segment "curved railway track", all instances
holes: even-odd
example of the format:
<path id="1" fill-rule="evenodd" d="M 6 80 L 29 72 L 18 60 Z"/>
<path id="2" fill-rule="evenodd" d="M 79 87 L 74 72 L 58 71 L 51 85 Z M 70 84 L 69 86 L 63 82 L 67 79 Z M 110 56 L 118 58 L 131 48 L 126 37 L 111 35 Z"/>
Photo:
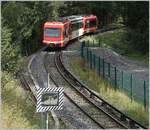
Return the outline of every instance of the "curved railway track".
<path id="1" fill-rule="evenodd" d="M 57 87 L 62 86 L 62 82 L 67 82 L 67 86 L 66 84 L 64 88 L 65 90 L 64 95 L 76 106 L 89 118 L 95 123 L 100 127 L 98 128 L 119 128 L 125 129 L 129 128 L 127 127 L 121 122 L 112 117 L 111 115 L 107 113 L 92 101 L 90 97 L 86 91 L 82 91 L 80 87 L 80 89 L 78 89 L 79 84 L 72 83 L 75 81 L 72 81 L 68 78 L 64 72 L 64 68 L 61 66 L 63 66 L 61 61 L 60 56 L 61 53 L 57 52 L 56 53 L 54 57 L 55 72 L 50 70 L 48 66 L 47 68 L 47 59 L 46 62 L 44 64 L 46 69 L 49 74 L 49 76 L 51 80 Z M 60 75 L 62 76 L 60 80 Z M 53 68 L 54 70 L 54 67 Z M 64 80 L 66 81 L 63 81 Z"/>
<path id="2" fill-rule="evenodd" d="M 80 82 L 77 78 L 68 71 L 64 66 L 62 62 L 61 56 L 61 52 L 56 52 L 55 57 L 54 55 L 55 66 L 57 70 L 59 73 L 69 85 L 71 87 L 67 87 L 65 91 L 65 94 L 69 99 L 72 102 L 77 106 L 81 109 L 80 110 L 87 114 L 89 118 L 90 118 L 99 124 L 100 127 L 101 125 L 101 128 L 127 128 L 146 128 L 134 120 L 124 114 L 102 99 L 97 95 Z M 58 78 L 54 79 L 53 77 L 56 73 L 54 74 L 49 71 L 51 80 L 52 80 L 57 87 L 59 87 L 59 81 L 56 79 Z M 81 104 L 85 104 L 88 106 L 84 108 L 85 105 L 83 105 Z M 70 93 L 74 91 L 76 91 L 76 93 Z M 90 109 L 90 110 L 88 109 L 89 107 Z"/>
<path id="3" fill-rule="evenodd" d="M 64 93 L 67 98 L 71 102 L 78 108 L 94 123 L 99 127 L 97 128 L 117 128 L 121 129 L 134 128 L 142 128 L 146 129 L 146 128 L 134 120 L 124 114 L 118 110 L 102 99 L 92 91 L 86 86 L 79 81 L 73 74 L 66 69 L 62 62 L 61 56 L 61 52 L 56 52 L 54 56 L 54 58 L 51 64 L 52 64 L 52 68 L 56 71 L 55 72 L 54 74 L 51 70 L 47 69 L 46 70 L 46 71 L 51 74 L 49 76 L 54 85 L 58 87 L 65 82 L 67 83 L 67 87 L 65 84 L 65 91 Z M 24 78 L 24 76 L 20 76 L 20 79 L 24 87 L 25 88 L 30 91 L 34 94 L 31 95 L 34 102 L 36 102 L 36 97 L 35 92 L 33 93 L 30 84 L 28 80 L 29 79 Z M 108 31 L 113 29 L 108 29 L 99 31 L 97 32 L 103 32 Z M 56 72 L 61 78 L 61 80 L 56 76 Z M 48 68 L 46 64 L 44 63 L 45 68 Z M 32 76 L 33 77 L 31 73 L 30 72 L 31 78 Z M 35 80 L 33 78 L 29 80 L 32 80 Z M 34 85 L 34 81 L 33 81 L 33 83 Z"/>
<path id="4" fill-rule="evenodd" d="M 60 74 L 59 73 L 56 67 L 55 62 L 55 54 L 52 59 L 48 60 L 47 60 L 47 58 L 45 58 L 44 63 L 47 73 L 49 73 L 49 77 L 51 81 L 52 82 L 50 82 L 52 86 L 58 87 L 62 86 L 61 87 L 63 86 L 65 90 L 64 95 L 66 100 L 66 97 L 68 101 L 69 99 L 69 102 L 77 108 L 76 110 L 76 114 L 81 115 L 81 113 L 79 113 L 79 111 L 82 112 L 82 116 L 77 118 L 81 118 L 81 120 L 86 120 L 84 119 L 83 119 L 83 115 L 85 115 L 84 117 L 85 119 L 85 117 L 88 118 L 89 121 L 90 119 L 93 126 L 95 125 L 94 129 L 95 128 L 103 128 L 101 129 L 105 128 L 88 113 L 74 101 L 75 99 L 74 97 L 74 99 L 69 96 L 71 95 L 66 94 L 69 92 L 72 96 L 76 97 L 76 101 L 78 97 L 79 100 L 80 98 L 79 94 L 77 98 L 77 95 L 74 94 L 77 94 L 73 92 L 75 91 L 70 91 L 69 88 L 68 84 L 69 85 L 65 80 L 64 82 L 64 80 Z M 83 106 L 83 103 L 85 106 L 85 103 L 82 102 L 84 101 L 80 102 Z M 50 57 L 49 56 L 48 54 L 46 55 L 44 56 L 46 57 Z M 80 127 L 84 128 L 83 126 Z M 50 62 L 46 62 L 48 61 L 49 61 Z"/>

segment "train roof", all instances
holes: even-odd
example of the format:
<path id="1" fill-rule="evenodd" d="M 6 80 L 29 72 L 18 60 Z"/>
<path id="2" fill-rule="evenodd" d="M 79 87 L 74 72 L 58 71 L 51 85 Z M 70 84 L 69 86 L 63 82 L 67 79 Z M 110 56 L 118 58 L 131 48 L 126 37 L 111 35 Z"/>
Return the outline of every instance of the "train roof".
<path id="1" fill-rule="evenodd" d="M 53 24 L 58 24 L 56 25 L 60 24 L 61 25 L 65 23 L 70 21 L 71 22 L 75 22 L 83 20 L 83 18 L 96 17 L 96 16 L 91 14 L 89 15 L 83 14 L 81 15 L 73 15 L 64 17 L 60 17 L 54 21 L 55 20 L 50 20 L 45 23 L 46 25 L 46 23 L 50 25 L 50 23 Z"/>
<path id="2" fill-rule="evenodd" d="M 61 17 L 61 18 L 57 20 L 59 21 L 63 21 L 67 20 L 73 22 L 71 21 L 78 20 L 82 20 L 84 18 L 80 15 L 72 15 L 72 16 Z"/>
<path id="3" fill-rule="evenodd" d="M 85 15 L 84 17 L 86 18 L 87 17 L 96 17 L 96 15 Z"/>

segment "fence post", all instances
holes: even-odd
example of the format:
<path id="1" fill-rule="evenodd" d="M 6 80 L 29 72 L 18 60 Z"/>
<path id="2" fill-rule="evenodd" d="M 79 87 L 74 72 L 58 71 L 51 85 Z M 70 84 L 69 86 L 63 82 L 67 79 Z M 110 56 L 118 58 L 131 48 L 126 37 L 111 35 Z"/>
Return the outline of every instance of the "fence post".
<path id="1" fill-rule="evenodd" d="M 90 68 L 90 49 L 88 47 L 88 64 Z"/>
<path id="2" fill-rule="evenodd" d="M 45 129 L 46 127 L 46 121 L 45 123 L 46 119 L 46 114 L 42 112 L 41 115 L 41 129 Z"/>
<path id="3" fill-rule="evenodd" d="M 131 73 L 130 82 L 130 91 L 131 101 L 132 103 L 133 97 L 133 90 L 132 86 L 133 88 L 132 83 L 132 75 Z"/>
<path id="4" fill-rule="evenodd" d="M 102 62 L 103 60 L 103 79 L 105 76 L 105 63 L 103 58 Z"/>
<path id="5" fill-rule="evenodd" d="M 89 47 L 89 39 L 87 42 L 87 47 Z"/>
<path id="6" fill-rule="evenodd" d="M 92 50 L 91 53 L 91 70 L 92 68 L 92 61 L 93 57 L 92 56 Z"/>
<path id="7" fill-rule="evenodd" d="M 99 77 L 100 75 L 101 70 L 100 63 L 100 56 L 98 60 L 99 72 Z"/>
<path id="8" fill-rule="evenodd" d="M 92 67 L 94 70 L 94 58 L 95 54 L 92 54 Z"/>
<path id="9" fill-rule="evenodd" d="M 99 48 L 100 46 L 100 38 L 99 40 Z"/>
<path id="10" fill-rule="evenodd" d="M 122 89 L 123 87 L 123 70 L 121 74 L 121 80 L 122 78 L 121 82 L 122 80 Z"/>
<path id="11" fill-rule="evenodd" d="M 115 72 L 115 91 L 117 87 L 117 71 L 116 67 L 114 68 Z"/>
<path id="12" fill-rule="evenodd" d="M 93 61 L 94 65 L 94 69 L 95 69 L 95 65 L 96 57 L 94 53 Z"/>
<path id="13" fill-rule="evenodd" d="M 146 109 L 146 81 L 144 79 L 144 106 Z"/>
<path id="14" fill-rule="evenodd" d="M 108 63 L 108 75 L 110 78 L 110 63 Z"/>
<path id="15" fill-rule="evenodd" d="M 83 49 L 85 45 L 85 41 L 84 40 L 81 44 L 81 55 L 83 59 L 84 55 L 83 56 L 84 52 L 83 53 L 84 49 Z"/>
<path id="16" fill-rule="evenodd" d="M 92 52 L 90 50 L 90 69 L 92 69 Z"/>
<path id="17" fill-rule="evenodd" d="M 88 57 L 88 46 L 87 49 L 87 62 L 89 62 Z"/>
<path id="18" fill-rule="evenodd" d="M 93 41 L 93 48 L 94 46 L 94 39 Z"/>
<path id="19" fill-rule="evenodd" d="M 93 70 L 93 53 L 91 51 L 91 67 Z"/>
<path id="20" fill-rule="evenodd" d="M 98 61 L 98 56 L 96 56 L 96 70 L 97 74 L 99 74 Z"/>

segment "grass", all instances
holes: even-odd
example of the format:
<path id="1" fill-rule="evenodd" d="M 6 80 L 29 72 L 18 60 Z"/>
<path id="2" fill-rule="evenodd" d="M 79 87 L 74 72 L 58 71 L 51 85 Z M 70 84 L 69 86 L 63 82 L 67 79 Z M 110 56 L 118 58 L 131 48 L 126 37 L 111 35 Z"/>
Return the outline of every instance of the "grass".
<path id="1" fill-rule="evenodd" d="M 82 81 L 86 84 L 93 90 L 94 90 L 104 99 L 117 108 L 123 112 L 127 114 L 141 123 L 145 126 L 148 126 L 149 118 L 149 116 L 148 109 L 145 110 L 142 104 L 138 103 L 139 102 L 133 101 L 131 102 L 130 98 L 125 94 L 124 93 L 119 91 L 120 90 L 115 91 L 109 82 L 100 77 L 94 72 L 87 67 L 87 66 L 81 58 L 74 58 L 70 61 L 70 65 L 72 69 L 75 74 L 75 75 L 79 76 Z"/>
<path id="2" fill-rule="evenodd" d="M 146 65 L 144 66 L 149 67 L 149 54 L 144 55 L 139 53 L 131 53 L 126 55 L 129 59 L 133 60 L 142 61 L 143 65 Z"/>
<path id="3" fill-rule="evenodd" d="M 3 74 L 2 81 L 6 83 L 4 85 L 2 82 L 2 127 L 5 128 L 32 128 L 36 129 L 40 128 L 40 114 L 38 113 L 36 113 L 36 108 L 31 101 L 27 92 L 24 92 L 20 86 L 19 82 L 15 79 L 9 74 L 4 72 Z"/>
<path id="4" fill-rule="evenodd" d="M 40 129 L 42 126 L 42 120 L 41 113 L 36 113 L 36 107 L 32 102 L 29 97 L 29 95 L 30 93 L 22 89 L 21 86 L 20 81 L 17 80 L 19 79 L 15 79 L 13 75 L 16 71 L 26 72 L 26 66 L 29 61 L 29 58 L 21 58 L 18 63 L 15 67 L 14 73 L 12 72 L 8 73 L 7 71 L 3 71 L 1 82 L 2 90 L 1 94 L 2 100 L 2 107 L 1 126 L 2 128 L 11 129 Z M 54 129 L 55 127 L 53 118 L 50 112 L 49 115 L 49 128 Z M 65 124 L 60 120 L 60 128 L 62 129 L 66 128 Z M 44 123 L 43 126 L 44 128 Z"/>
<path id="5" fill-rule="evenodd" d="M 21 85 L 19 81 L 13 78 L 11 74 L 6 72 L 4 72 L 2 78 L 2 113 L 1 124 L 2 128 L 10 129 L 40 129 L 42 125 L 41 121 L 41 113 L 36 113 L 36 107 L 29 98 L 29 92 L 24 91 L 21 87 Z M 55 127 L 53 118 L 50 112 L 49 114 L 49 128 L 54 129 Z M 66 128 L 65 124 L 60 120 L 60 128 Z"/>
<path id="6" fill-rule="evenodd" d="M 107 32 L 99 35 L 86 37 L 85 40 L 87 41 L 89 40 L 92 45 L 93 41 L 94 41 L 97 45 L 100 40 L 101 46 L 101 47 L 110 48 L 120 54 L 126 56 L 131 59 L 137 60 L 138 61 L 143 62 L 144 65 L 147 66 L 149 65 L 149 55 L 147 54 L 143 54 L 138 51 L 133 50 L 129 44 L 129 40 L 128 42 L 125 37 L 126 37 L 127 33 L 128 33 L 126 29 L 117 29 L 119 30 Z"/>

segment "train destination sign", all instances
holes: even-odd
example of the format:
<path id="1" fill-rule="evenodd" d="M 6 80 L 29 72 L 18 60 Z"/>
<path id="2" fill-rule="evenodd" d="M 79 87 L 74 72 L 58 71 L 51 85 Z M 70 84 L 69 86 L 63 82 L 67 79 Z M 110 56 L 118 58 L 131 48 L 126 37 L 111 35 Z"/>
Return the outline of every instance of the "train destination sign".
<path id="1" fill-rule="evenodd" d="M 61 110 L 63 107 L 63 88 L 61 87 L 54 87 L 52 88 L 39 88 L 37 91 L 37 101 L 36 112 L 46 112 L 56 110 Z"/>

